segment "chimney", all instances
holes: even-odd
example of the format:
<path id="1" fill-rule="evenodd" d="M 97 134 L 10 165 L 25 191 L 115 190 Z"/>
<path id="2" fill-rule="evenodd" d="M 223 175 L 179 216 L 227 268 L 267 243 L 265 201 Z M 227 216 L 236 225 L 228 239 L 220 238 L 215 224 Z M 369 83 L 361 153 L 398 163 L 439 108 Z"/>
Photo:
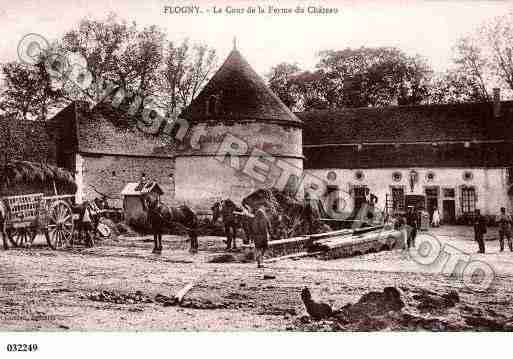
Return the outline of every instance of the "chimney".
<path id="1" fill-rule="evenodd" d="M 493 109 L 494 117 L 496 117 L 496 118 L 501 116 L 501 105 L 500 88 L 493 88 Z"/>

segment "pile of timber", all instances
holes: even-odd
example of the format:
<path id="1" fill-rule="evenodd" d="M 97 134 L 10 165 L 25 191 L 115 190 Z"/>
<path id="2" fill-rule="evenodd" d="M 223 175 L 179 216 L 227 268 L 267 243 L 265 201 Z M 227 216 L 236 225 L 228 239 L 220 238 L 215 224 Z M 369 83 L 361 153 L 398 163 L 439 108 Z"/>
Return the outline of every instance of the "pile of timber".
<path id="1" fill-rule="evenodd" d="M 345 229 L 316 234 L 273 241 L 269 241 L 269 247 L 266 256 L 267 261 L 274 261 L 311 256 L 316 256 L 325 259 L 334 259 L 354 256 L 399 248 L 404 248 L 405 240 L 404 233 L 382 225 L 380 226 L 370 227 L 355 229 Z M 247 251 L 251 251 L 249 245 Z"/>
<path id="2" fill-rule="evenodd" d="M 405 242 L 403 232 L 381 226 L 358 229 L 346 229 L 314 235 L 311 235 L 308 242 L 308 252 L 321 253 L 321 256 L 326 259 L 333 259 L 360 255 L 368 253 L 373 253 L 386 250 L 390 250 L 403 247 Z"/>

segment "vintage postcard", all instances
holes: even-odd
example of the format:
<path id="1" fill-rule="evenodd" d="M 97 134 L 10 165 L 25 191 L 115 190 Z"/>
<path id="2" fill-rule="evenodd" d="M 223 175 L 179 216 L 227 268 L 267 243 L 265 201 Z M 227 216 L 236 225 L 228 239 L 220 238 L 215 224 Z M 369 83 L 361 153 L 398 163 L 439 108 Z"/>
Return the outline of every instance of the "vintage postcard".
<path id="1" fill-rule="evenodd" d="M 40 1 L 20 0 L 1 3 L 0 76 L 0 329 L 3 333 L 144 332 L 452 332 L 513 331 L 513 4 L 506 1 L 300 1 L 68 0 Z M 0 340 L 0 353 L 38 352 L 43 340 Z"/>

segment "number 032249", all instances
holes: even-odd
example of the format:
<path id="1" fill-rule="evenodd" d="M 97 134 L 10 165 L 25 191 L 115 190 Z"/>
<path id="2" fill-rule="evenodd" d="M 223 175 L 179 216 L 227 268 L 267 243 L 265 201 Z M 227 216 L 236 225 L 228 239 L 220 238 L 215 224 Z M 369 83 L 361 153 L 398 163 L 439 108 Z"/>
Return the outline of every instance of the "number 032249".
<path id="1" fill-rule="evenodd" d="M 36 344 L 7 344 L 6 348 L 8 352 L 33 352 L 38 350 L 38 345 Z"/>

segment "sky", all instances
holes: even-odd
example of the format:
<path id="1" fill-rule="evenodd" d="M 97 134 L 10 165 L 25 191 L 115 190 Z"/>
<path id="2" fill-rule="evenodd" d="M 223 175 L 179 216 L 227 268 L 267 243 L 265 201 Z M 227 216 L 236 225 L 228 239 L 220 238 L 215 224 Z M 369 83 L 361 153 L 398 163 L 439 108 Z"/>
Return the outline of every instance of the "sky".
<path id="1" fill-rule="evenodd" d="M 444 71 L 451 63 L 453 45 L 458 38 L 470 32 L 482 23 L 513 9 L 513 1 L 463 1 L 459 0 L 435 1 L 346 1 L 329 0 L 289 1 L 240 1 L 128 0 L 0 0 L 0 22 L 2 26 L 2 35 L 0 39 L 0 62 L 16 60 L 16 48 L 22 37 L 29 33 L 37 33 L 50 40 L 57 39 L 77 25 L 80 19 L 87 17 L 102 19 L 112 12 L 125 19 L 138 22 L 139 26 L 158 25 L 167 32 L 169 40 L 179 41 L 185 38 L 207 44 L 217 49 L 220 59 L 224 59 L 233 47 L 233 38 L 237 37 L 237 47 L 257 72 L 264 75 L 275 65 L 281 62 L 298 63 L 302 69 L 312 69 L 317 61 L 316 55 L 319 50 L 366 46 L 396 46 L 411 55 L 418 54 L 425 56 L 436 71 Z M 329 15 L 303 14 L 274 15 L 270 14 L 226 14 L 227 6 L 246 9 L 250 6 L 289 8 L 313 6 L 338 9 L 338 13 Z M 164 14 L 164 6 L 198 6 L 203 13 L 198 15 Z M 213 14 L 213 6 L 224 11 L 220 14 Z"/>

